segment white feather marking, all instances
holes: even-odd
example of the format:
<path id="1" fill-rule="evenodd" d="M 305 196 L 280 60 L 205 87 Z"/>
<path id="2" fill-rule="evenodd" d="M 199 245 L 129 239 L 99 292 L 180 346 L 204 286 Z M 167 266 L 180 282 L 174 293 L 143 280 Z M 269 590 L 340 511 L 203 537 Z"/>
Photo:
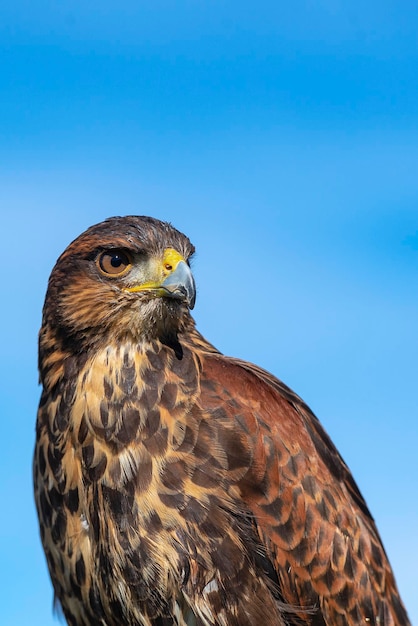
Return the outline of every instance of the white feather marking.
<path id="1" fill-rule="evenodd" d="M 209 583 L 208 582 L 204 588 L 203 587 L 203 592 L 204 594 L 208 594 L 214 591 L 218 591 L 219 589 L 216 579 L 212 579 Z"/>
<path id="2" fill-rule="evenodd" d="M 84 513 L 83 512 L 80 516 L 81 525 L 84 531 L 85 530 L 87 532 L 89 530 L 90 526 Z"/>

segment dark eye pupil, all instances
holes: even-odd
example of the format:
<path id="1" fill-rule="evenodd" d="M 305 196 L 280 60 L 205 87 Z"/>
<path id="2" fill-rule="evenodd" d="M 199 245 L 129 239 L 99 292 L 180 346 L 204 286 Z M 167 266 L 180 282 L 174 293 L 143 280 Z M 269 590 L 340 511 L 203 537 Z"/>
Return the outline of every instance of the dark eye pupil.
<path id="1" fill-rule="evenodd" d="M 117 268 L 119 268 L 123 263 L 123 261 L 119 255 L 114 255 L 111 259 L 111 263 L 112 267 Z"/>

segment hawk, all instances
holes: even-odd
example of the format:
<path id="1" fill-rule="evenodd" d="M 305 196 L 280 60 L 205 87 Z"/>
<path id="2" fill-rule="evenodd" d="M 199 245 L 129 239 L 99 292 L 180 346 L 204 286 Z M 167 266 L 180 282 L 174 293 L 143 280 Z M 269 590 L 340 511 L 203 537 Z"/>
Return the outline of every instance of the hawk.
<path id="1" fill-rule="evenodd" d="M 49 279 L 39 339 L 39 370 L 43 388 L 37 419 L 34 482 L 41 537 L 55 593 L 68 623 L 73 626 L 300 626 L 409 625 L 376 525 L 349 470 L 314 414 L 296 394 L 268 372 L 247 362 L 224 356 L 198 333 L 190 313 L 195 301 L 195 285 L 189 264 L 194 248 L 188 238 L 168 224 L 149 217 L 128 216 L 109 219 L 84 231 L 60 256 Z"/>

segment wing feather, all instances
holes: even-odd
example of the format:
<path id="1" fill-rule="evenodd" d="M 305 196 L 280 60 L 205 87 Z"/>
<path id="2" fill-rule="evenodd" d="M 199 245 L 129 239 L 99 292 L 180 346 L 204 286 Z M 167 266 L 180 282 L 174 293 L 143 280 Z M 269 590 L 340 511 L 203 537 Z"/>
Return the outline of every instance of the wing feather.
<path id="1" fill-rule="evenodd" d="M 304 611 L 297 618 L 305 623 L 356 624 L 360 621 L 405 625 L 409 623 L 401 602 L 390 566 L 373 518 L 346 464 L 318 420 L 306 404 L 289 388 L 269 373 L 254 365 L 214 353 L 202 353 L 201 398 L 202 410 L 212 413 L 223 411 L 224 419 L 219 421 L 219 432 L 228 431 L 227 422 L 235 439 L 235 451 L 225 441 L 225 434 L 220 434 L 220 440 L 227 449 L 226 455 L 230 468 L 229 481 L 240 489 L 241 507 L 251 515 L 262 545 L 274 568 L 282 597 L 289 605 L 318 609 L 315 620 Z M 238 478 L 234 476 L 232 467 L 235 454 L 246 455 L 246 471 Z M 381 615 L 388 615 L 384 622 L 379 621 Z"/>

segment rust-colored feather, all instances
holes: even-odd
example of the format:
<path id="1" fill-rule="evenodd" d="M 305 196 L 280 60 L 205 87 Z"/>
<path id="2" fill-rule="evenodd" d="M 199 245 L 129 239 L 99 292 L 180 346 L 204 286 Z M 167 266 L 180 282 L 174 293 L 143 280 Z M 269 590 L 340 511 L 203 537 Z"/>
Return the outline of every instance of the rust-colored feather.
<path id="1" fill-rule="evenodd" d="M 362 623 L 405 626 L 409 623 L 374 522 L 348 469 L 312 412 L 292 391 L 268 373 L 248 363 L 224 357 L 196 331 L 185 299 L 144 290 L 130 293 L 130 276 L 157 267 L 166 249 L 174 249 L 186 262 L 194 250 L 188 239 L 169 225 L 147 218 L 114 218 L 89 229 L 64 251 L 51 275 L 40 334 L 40 372 L 43 389 L 38 416 L 34 468 L 36 500 L 42 539 L 54 589 L 69 625 L 215 626 L 354 625 Z M 96 261 L 103 250 L 125 250 L 133 260 L 131 269 L 106 277 Z"/>

